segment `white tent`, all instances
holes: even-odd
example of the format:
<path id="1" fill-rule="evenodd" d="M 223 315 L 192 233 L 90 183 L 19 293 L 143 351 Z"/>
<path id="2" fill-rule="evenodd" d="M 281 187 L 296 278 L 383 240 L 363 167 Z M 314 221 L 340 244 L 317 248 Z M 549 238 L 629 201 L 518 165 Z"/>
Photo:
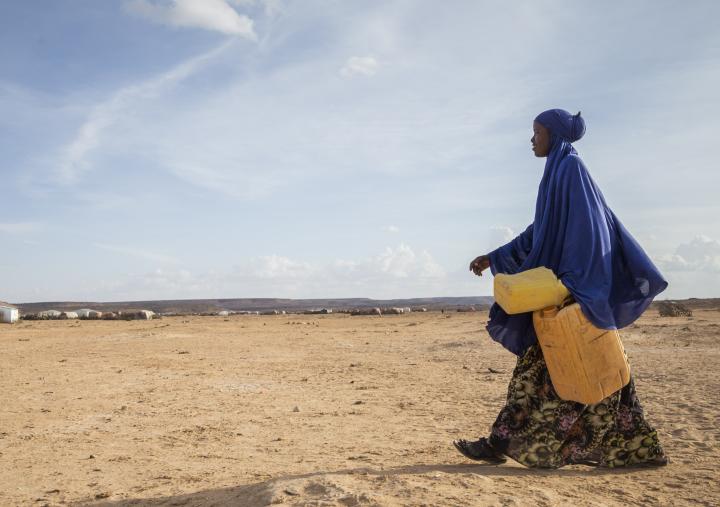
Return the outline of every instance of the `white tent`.
<path id="1" fill-rule="evenodd" d="M 53 309 L 49 310 L 42 311 L 37 314 L 39 318 L 48 319 L 54 319 L 59 318 L 62 312 L 61 312 L 57 310 L 51 310 Z"/>
<path id="2" fill-rule="evenodd" d="M 92 319 L 96 319 L 102 317 L 102 312 L 90 309 L 80 309 L 76 311 L 78 318 Z"/>
<path id="3" fill-rule="evenodd" d="M 148 310 L 130 310 L 120 312 L 120 318 L 128 320 L 134 319 L 135 320 L 152 320 L 155 316 L 155 312 Z"/>
<path id="4" fill-rule="evenodd" d="M 150 310 L 140 310 L 138 313 L 138 318 L 141 320 L 151 320 L 155 317 L 155 312 Z"/>
<path id="5" fill-rule="evenodd" d="M 19 318 L 19 312 L 18 308 L 8 303 L 0 302 L 0 322 L 7 323 L 12 323 L 16 322 Z"/>

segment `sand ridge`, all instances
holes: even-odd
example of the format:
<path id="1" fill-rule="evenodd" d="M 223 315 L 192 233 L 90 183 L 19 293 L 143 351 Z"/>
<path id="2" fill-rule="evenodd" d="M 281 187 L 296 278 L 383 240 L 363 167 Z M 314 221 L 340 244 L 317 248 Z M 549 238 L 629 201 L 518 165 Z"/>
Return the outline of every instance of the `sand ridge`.
<path id="1" fill-rule="evenodd" d="M 528 470 L 512 462 L 498 467 L 465 461 L 450 445 L 452 438 L 484 436 L 501 406 L 515 358 L 489 339 L 484 329 L 485 313 L 429 313 L 379 317 L 299 316 L 176 317 L 144 322 L 61 321 L 27 322 L 0 328 L 3 351 L 0 361 L 0 505 L 339 505 L 720 505 L 716 466 L 720 455 L 717 396 L 720 389 L 718 336 L 720 311 L 701 310 L 694 317 L 660 318 L 650 312 L 622 334 L 647 418 L 658 430 L 672 463 L 662 470 L 616 471 L 574 466 L 555 471 Z"/>

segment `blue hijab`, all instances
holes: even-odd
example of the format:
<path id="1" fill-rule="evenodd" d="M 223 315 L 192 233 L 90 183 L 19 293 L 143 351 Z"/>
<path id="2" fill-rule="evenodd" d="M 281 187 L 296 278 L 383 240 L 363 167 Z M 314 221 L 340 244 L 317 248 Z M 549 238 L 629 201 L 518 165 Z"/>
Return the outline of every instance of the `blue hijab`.
<path id="1" fill-rule="evenodd" d="M 580 139 L 585 134 L 585 124 L 580 114 L 574 115 L 557 108 L 540 114 L 535 120 L 551 131 L 551 146 L 538 192 L 534 222 L 515 239 L 489 254 L 492 273 L 512 274 L 542 266 L 552 269 L 580 305 L 585 316 L 597 327 L 605 329 L 618 329 L 629 325 L 639 317 L 657 295 L 667 287 L 667 283 L 645 252 L 613 213 L 571 143 Z M 531 313 L 508 315 L 495 303 L 491 309 L 487 329 L 492 338 L 517 355 L 522 355 L 536 340 Z"/>

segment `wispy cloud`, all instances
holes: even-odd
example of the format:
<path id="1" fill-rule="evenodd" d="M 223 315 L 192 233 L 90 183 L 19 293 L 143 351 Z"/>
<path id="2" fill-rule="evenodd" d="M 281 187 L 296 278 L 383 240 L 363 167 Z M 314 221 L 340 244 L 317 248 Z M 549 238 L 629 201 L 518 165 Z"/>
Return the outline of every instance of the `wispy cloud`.
<path id="1" fill-rule="evenodd" d="M 382 228 L 383 231 L 391 233 L 398 233 L 400 230 L 400 228 L 394 225 L 387 225 Z"/>
<path id="2" fill-rule="evenodd" d="M 343 77 L 364 76 L 372 76 L 377 73 L 379 65 L 377 60 L 371 56 L 353 56 L 348 59 L 343 67 L 341 68 L 340 73 Z"/>
<path id="3" fill-rule="evenodd" d="M 137 248 L 130 246 L 105 244 L 101 243 L 94 243 L 93 246 L 97 248 L 119 254 L 147 260 L 167 264 L 180 264 L 180 260 L 171 256 L 155 252 Z"/>
<path id="4" fill-rule="evenodd" d="M 266 15 L 272 17 L 282 13 L 285 9 L 283 0 L 262 0 L 263 8 L 264 6 L 264 11 Z M 241 0 L 239 1 L 245 1 Z"/>
<path id="5" fill-rule="evenodd" d="M 61 149 L 60 162 L 57 176 L 60 182 L 66 184 L 71 183 L 77 179 L 82 173 L 91 169 L 90 155 L 98 148 L 102 140 L 102 133 L 115 123 L 131 105 L 138 101 L 155 97 L 165 89 L 182 81 L 195 73 L 206 63 L 219 55 L 230 46 L 232 41 L 227 41 L 218 47 L 178 65 L 166 72 L 143 82 L 120 89 L 111 98 L 93 107 L 88 117 L 81 127 L 73 140 Z"/>
<path id="6" fill-rule="evenodd" d="M 0 232 L 12 234 L 20 234 L 34 232 L 38 231 L 43 225 L 37 222 L 17 222 L 15 223 L 0 223 Z"/>
<path id="7" fill-rule="evenodd" d="M 207 89 L 194 94 L 191 87 L 175 94 L 169 88 L 184 77 L 164 81 L 161 77 L 118 91 L 113 97 L 95 107 L 73 141 L 64 148 L 59 169 L 60 180 L 70 184 L 102 158 L 105 168 L 122 158 L 138 159 L 155 171 L 165 171 L 194 186 L 241 200 L 258 200 L 270 197 L 277 191 L 342 173 L 348 175 L 375 174 L 410 175 L 415 178 L 447 169 L 456 172 L 475 162 L 479 149 L 474 140 L 482 136 L 485 151 L 495 139 L 494 122 L 506 117 L 508 109 L 522 102 L 523 92 L 518 98 L 517 80 L 503 82 L 501 75 L 468 88 L 464 83 L 479 80 L 468 72 L 461 76 L 449 71 L 433 69 L 400 51 L 395 37 L 381 37 L 375 33 L 375 19 L 385 17 L 384 8 L 359 12 L 358 27 L 338 38 L 321 58 L 311 57 L 300 51 L 290 64 L 265 67 L 266 62 L 298 51 L 288 34 L 281 33 L 264 49 L 253 47 L 242 54 L 228 53 L 222 65 L 203 68 Z M 282 25 L 290 34 L 318 29 L 316 16 L 308 16 L 300 6 L 288 4 L 289 14 L 283 17 Z M 347 81 L 328 75 L 336 70 L 326 62 L 346 60 L 340 73 L 347 77 L 374 76 L 375 86 L 358 90 Z M 494 101 L 475 117 L 467 104 L 478 100 L 478 94 L 491 94 L 496 89 L 512 99 Z M 349 44 L 368 37 L 374 41 L 372 55 L 347 57 Z M 378 72 L 390 51 L 394 60 L 403 62 L 404 68 L 396 74 Z M 212 55 L 188 63 L 193 75 Z M 387 7 L 393 20 L 402 18 L 403 9 Z M 382 34 L 399 28 L 394 21 L 383 24 Z M 449 101 L 441 86 L 457 87 Z M 222 79 L 211 79 L 213 70 L 221 70 Z M 112 128 L 121 135 L 111 137 L 107 132 Z M 249 72 L 235 72 L 239 67 Z"/>
<path id="8" fill-rule="evenodd" d="M 127 5 L 128 10 L 155 22 L 180 27 L 190 27 L 216 31 L 224 34 L 241 36 L 253 40 L 257 39 L 253 26 L 253 21 L 247 16 L 239 13 L 224 0 L 174 0 L 170 3 L 160 3 L 147 0 L 131 0 Z M 247 3 L 234 1 L 234 4 Z"/>

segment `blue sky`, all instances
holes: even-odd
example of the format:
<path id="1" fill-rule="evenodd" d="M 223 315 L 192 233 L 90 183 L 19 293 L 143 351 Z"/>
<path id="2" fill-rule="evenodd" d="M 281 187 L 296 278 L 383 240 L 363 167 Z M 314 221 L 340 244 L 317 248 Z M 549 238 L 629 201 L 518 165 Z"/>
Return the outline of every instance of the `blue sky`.
<path id="1" fill-rule="evenodd" d="M 663 297 L 720 297 L 720 181 L 717 152 L 720 129 L 720 5 L 716 2 L 598 2 L 534 1 L 501 2 L 217 0 L 38 1 L 0 2 L 0 174 L 4 183 L 0 208 L 0 299 L 16 302 L 59 300 L 111 300 L 230 297 L 397 297 L 490 295 L 491 277 L 475 278 L 467 270 L 469 260 L 502 244 L 530 223 L 543 163 L 530 152 L 531 121 L 538 112 L 553 106 L 583 112 L 589 131 L 576 145 L 612 208 L 652 257 L 672 284 Z"/>

